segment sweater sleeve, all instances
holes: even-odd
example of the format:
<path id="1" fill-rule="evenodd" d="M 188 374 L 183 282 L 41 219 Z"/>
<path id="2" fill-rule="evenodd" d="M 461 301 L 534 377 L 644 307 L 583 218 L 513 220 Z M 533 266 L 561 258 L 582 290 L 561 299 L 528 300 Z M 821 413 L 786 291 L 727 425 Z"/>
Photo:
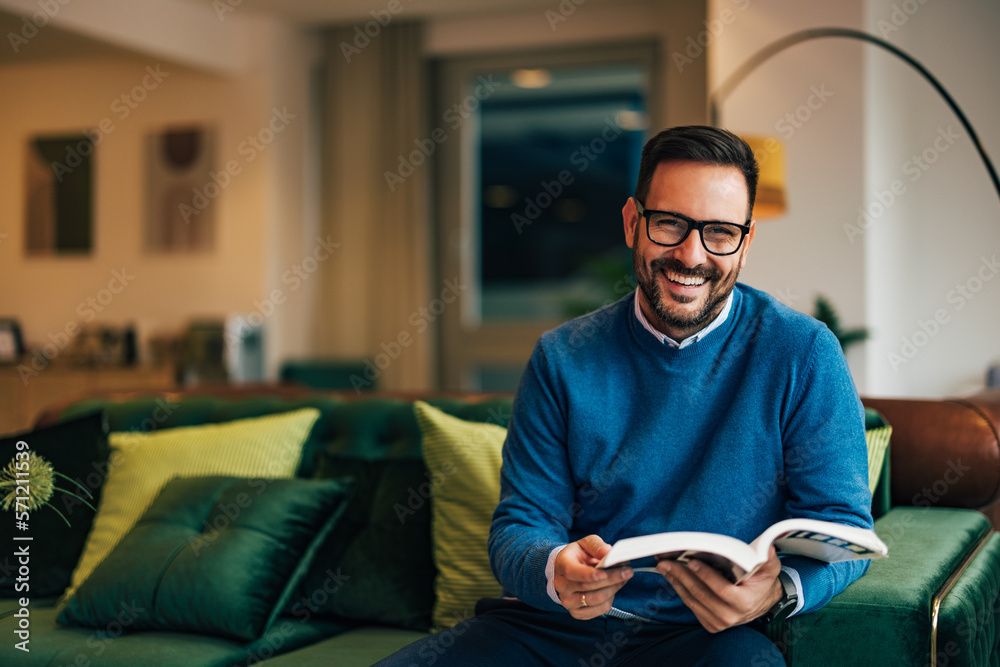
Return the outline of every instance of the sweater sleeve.
<path id="1" fill-rule="evenodd" d="M 839 344 L 831 332 L 824 327 L 817 336 L 803 371 L 794 381 L 783 430 L 784 464 L 788 490 L 787 510 L 788 516 L 833 521 L 872 529 L 871 494 L 868 486 L 867 457 L 863 408 Z M 795 569 L 800 574 L 805 601 L 801 613 L 818 610 L 866 571 L 871 561 L 865 560 L 829 564 L 799 556 L 782 557 L 782 564 Z"/>
<path id="2" fill-rule="evenodd" d="M 493 517 L 488 543 L 491 567 L 506 592 L 537 608 L 566 611 L 547 594 L 546 563 L 553 549 L 568 542 L 568 532 L 573 520 L 575 492 L 566 447 L 566 411 L 557 384 L 553 378 L 540 340 L 524 373 L 514 401 L 510 425 L 503 452 L 500 501 Z"/>

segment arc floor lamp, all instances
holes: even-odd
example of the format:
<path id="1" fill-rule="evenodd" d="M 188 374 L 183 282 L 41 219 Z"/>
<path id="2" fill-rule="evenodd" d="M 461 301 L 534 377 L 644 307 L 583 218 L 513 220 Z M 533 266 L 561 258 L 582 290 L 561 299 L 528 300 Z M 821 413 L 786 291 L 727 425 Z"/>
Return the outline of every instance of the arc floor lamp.
<path id="1" fill-rule="evenodd" d="M 710 97 L 711 125 L 719 127 L 720 107 L 732 91 L 754 70 L 775 55 L 793 46 L 811 40 L 827 38 L 845 38 L 859 40 L 879 47 L 893 54 L 908 64 L 920 73 L 942 97 L 958 118 L 975 146 L 989 174 L 998 196 L 1000 198 L 1000 179 L 975 130 L 962 110 L 954 99 L 939 81 L 921 63 L 901 49 L 882 39 L 861 31 L 844 28 L 832 28 L 828 27 L 799 31 L 778 40 L 763 48 L 752 56 L 725 80 Z"/>

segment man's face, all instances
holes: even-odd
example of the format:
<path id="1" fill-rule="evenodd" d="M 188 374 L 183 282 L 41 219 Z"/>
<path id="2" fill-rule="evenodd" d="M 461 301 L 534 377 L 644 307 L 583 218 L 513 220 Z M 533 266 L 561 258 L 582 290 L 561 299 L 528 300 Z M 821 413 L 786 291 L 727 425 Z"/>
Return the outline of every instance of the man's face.
<path id="1" fill-rule="evenodd" d="M 647 235 L 645 219 L 639 216 L 634 199 L 630 198 L 623 209 L 626 240 L 633 253 L 633 264 L 640 291 L 640 304 L 646 317 L 653 326 L 677 341 L 689 337 L 709 324 L 721 311 L 738 278 L 756 228 L 754 224 L 737 253 L 726 256 L 712 255 L 706 251 L 697 231 L 692 230 L 682 244 L 672 247 L 659 246 L 650 241 Z M 737 168 L 707 165 L 684 161 L 660 163 L 655 171 L 644 205 L 645 209 L 675 212 L 696 220 L 745 224 L 749 193 L 743 175 Z"/>

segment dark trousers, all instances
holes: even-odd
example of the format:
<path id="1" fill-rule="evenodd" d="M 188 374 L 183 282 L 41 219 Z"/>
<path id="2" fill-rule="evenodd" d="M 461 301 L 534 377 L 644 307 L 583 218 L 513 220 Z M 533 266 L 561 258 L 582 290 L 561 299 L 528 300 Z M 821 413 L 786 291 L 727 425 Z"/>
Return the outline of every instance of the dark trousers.
<path id="1" fill-rule="evenodd" d="M 425 637 L 378 663 L 378 667 L 529 667 L 548 665 L 555 667 L 668 666 L 720 666 L 775 667 L 785 665 L 785 661 L 774 644 L 762 634 L 744 625 L 715 634 L 709 633 L 700 626 L 659 624 L 605 617 L 584 621 L 574 619 L 567 613 L 541 611 L 515 600 L 483 600 L 477 607 L 477 614 L 448 630 Z"/>

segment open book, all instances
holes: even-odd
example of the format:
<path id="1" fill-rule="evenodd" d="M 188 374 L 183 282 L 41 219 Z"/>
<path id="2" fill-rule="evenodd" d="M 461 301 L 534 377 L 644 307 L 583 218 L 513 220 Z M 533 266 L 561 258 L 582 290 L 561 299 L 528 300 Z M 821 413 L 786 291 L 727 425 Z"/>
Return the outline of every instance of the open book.
<path id="1" fill-rule="evenodd" d="M 810 519 L 794 518 L 781 521 L 771 526 L 749 545 L 739 539 L 719 534 L 700 532 L 669 532 L 622 539 L 616 542 L 597 567 L 606 568 L 622 565 L 639 559 L 674 560 L 682 562 L 698 560 L 711 566 L 735 583 L 739 583 L 751 575 L 767 561 L 769 547 L 773 544 L 778 554 L 793 554 L 806 556 L 827 562 L 879 558 L 888 556 L 888 549 L 873 531 L 843 524 Z M 656 571 L 655 566 L 644 566 L 637 564 L 633 571 Z"/>

